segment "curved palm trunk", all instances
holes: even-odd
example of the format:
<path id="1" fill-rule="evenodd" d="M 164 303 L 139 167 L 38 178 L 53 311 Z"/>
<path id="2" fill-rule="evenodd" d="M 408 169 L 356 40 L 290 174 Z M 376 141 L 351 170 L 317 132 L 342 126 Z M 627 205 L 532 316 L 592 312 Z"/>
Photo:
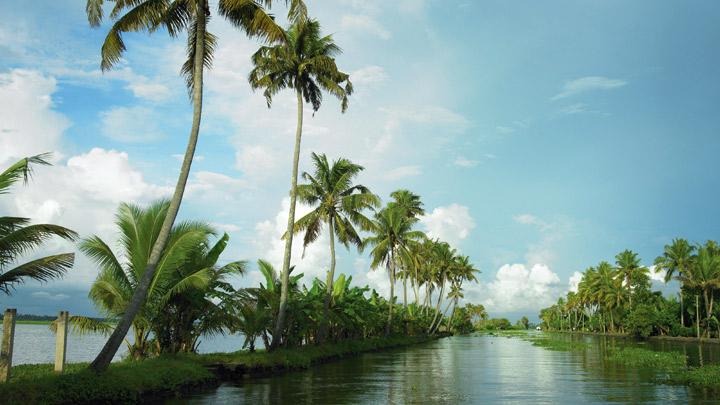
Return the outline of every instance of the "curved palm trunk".
<path id="1" fill-rule="evenodd" d="M 198 12 L 196 36 L 193 83 L 193 120 L 189 138 L 177 183 L 164 220 L 157 238 L 154 244 L 144 272 L 120 321 L 100 352 L 89 367 L 97 372 L 105 371 L 122 343 L 135 317 L 146 301 L 149 288 L 154 278 L 155 272 L 180 207 L 191 167 L 198 139 L 202 112 L 204 56 L 205 52 L 205 23 L 204 12 Z M 200 0 L 198 5 L 199 9 L 207 9 L 205 1 Z"/>
<path id="2" fill-rule="evenodd" d="M 712 293 L 706 289 L 703 290 L 705 306 L 706 314 L 706 320 L 705 335 L 710 338 L 710 319 L 712 315 L 713 306 L 714 302 L 713 303 L 714 298 Z"/>
<path id="3" fill-rule="evenodd" d="M 445 286 L 445 277 L 443 277 L 440 291 L 438 297 L 435 310 L 435 313 L 432 320 L 430 328 L 428 329 L 428 333 L 432 333 L 436 323 L 438 314 L 440 313 L 440 308 L 443 295 Z"/>
<path id="4" fill-rule="evenodd" d="M 403 298 L 404 308 L 407 309 L 408 302 L 407 297 L 407 276 L 403 277 Z"/>
<path id="5" fill-rule="evenodd" d="M 330 245 L 331 262 L 326 281 L 326 294 L 324 306 L 324 316 L 321 322 L 318 340 L 319 344 L 325 341 L 327 335 L 330 305 L 331 303 L 334 284 L 334 273 L 336 265 L 336 258 L 334 236 L 334 227 L 333 229 L 334 222 L 331 216 L 328 222 Z"/>
<path id="6" fill-rule="evenodd" d="M 449 319 L 447 325 L 447 330 L 450 331 L 451 331 L 452 326 L 452 322 L 453 322 L 457 307 L 457 304 L 458 302 L 456 297 L 453 301 L 453 307 L 450 318 Z"/>
<path id="7" fill-rule="evenodd" d="M 293 237 L 293 233 L 297 193 L 297 183 L 300 149 L 303 120 L 303 102 L 301 89 L 296 89 L 297 103 L 297 119 L 296 136 L 294 149 L 292 175 L 291 176 L 290 203 L 287 227 L 287 237 L 285 245 L 282 271 L 281 278 L 281 294 L 278 314 L 276 324 L 273 333 L 272 342 L 269 348 L 271 350 L 276 348 L 280 343 L 282 332 L 284 328 L 289 290 L 289 275 Z"/>

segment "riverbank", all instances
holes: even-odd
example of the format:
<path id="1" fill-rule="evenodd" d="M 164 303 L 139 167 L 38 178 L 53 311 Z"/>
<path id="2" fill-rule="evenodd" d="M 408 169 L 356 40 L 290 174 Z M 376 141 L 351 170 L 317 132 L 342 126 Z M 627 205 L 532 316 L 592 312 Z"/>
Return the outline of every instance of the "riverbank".
<path id="1" fill-rule="evenodd" d="M 212 387 L 223 381 L 247 378 L 309 367 L 313 365 L 357 354 L 416 344 L 433 340 L 438 337 L 416 336 L 397 336 L 393 337 L 341 342 L 319 346 L 309 346 L 292 349 L 280 349 L 269 353 L 264 351 L 186 355 L 168 356 L 137 362 L 126 361 L 112 364 L 106 373 L 97 375 L 87 369 L 87 363 L 76 363 L 67 365 L 65 374 L 54 374 L 52 364 L 13 366 L 10 383 L 0 384 L 0 399 L 3 404 L 72 404 L 95 403 L 133 403 L 167 397 L 177 396 L 204 387 Z"/>
<path id="2" fill-rule="evenodd" d="M 673 341 L 695 343 L 701 343 L 720 344 L 720 339 L 714 338 L 702 338 L 683 336 L 654 335 L 647 338 L 649 340 L 658 340 Z M 619 338 L 625 338 L 638 340 L 639 339 L 627 334 L 615 333 L 589 332 L 591 331 L 570 331 L 546 330 L 545 333 L 553 333 L 577 335 L 599 336 Z"/>

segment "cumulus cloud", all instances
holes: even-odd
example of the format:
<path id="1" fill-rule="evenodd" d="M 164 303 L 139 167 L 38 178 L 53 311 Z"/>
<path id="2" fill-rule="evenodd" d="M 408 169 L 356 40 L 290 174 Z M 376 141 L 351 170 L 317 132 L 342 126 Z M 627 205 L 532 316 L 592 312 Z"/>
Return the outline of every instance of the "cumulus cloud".
<path id="1" fill-rule="evenodd" d="M 557 100 L 573 96 L 590 91 L 603 90 L 610 90 L 619 88 L 624 86 L 628 83 L 626 81 L 599 76 L 590 76 L 586 77 L 583 77 L 566 82 L 559 93 L 552 97 L 551 100 Z"/>
<path id="2" fill-rule="evenodd" d="M 575 270 L 569 279 L 568 284 L 568 291 L 574 292 L 578 292 L 578 287 L 583 275 L 581 272 L 576 271 Z"/>
<path id="3" fill-rule="evenodd" d="M 532 311 L 536 311 L 543 307 L 550 305 L 562 292 L 562 287 L 559 277 L 548 266 L 541 264 L 536 264 L 529 267 L 523 264 L 505 264 L 498 269 L 493 280 L 484 286 L 485 291 L 483 292 L 486 297 L 483 302 L 489 312 Z"/>
<path id="4" fill-rule="evenodd" d="M 153 110 L 149 108 L 141 106 L 135 106 L 131 107 L 115 107 L 100 113 L 102 135 L 115 140 L 126 142 L 151 142 L 163 138 L 164 134 L 158 125 L 159 119 Z"/>
<path id="5" fill-rule="evenodd" d="M 273 219 L 259 222 L 255 226 L 256 237 L 254 243 L 260 258 L 267 260 L 275 267 L 278 272 L 282 269 L 285 241 L 281 239 L 287 228 L 288 214 L 290 201 L 287 197 L 282 200 L 280 209 Z M 324 280 L 325 274 L 329 267 L 329 240 L 327 234 L 323 233 L 317 240 L 306 248 L 303 248 L 303 234 L 294 235 L 292 250 L 292 263 L 295 267 L 294 274 L 304 273 L 303 281 L 309 283 L 315 276 Z M 310 212 L 311 208 L 298 202 L 296 209 L 296 220 Z"/>
<path id="6" fill-rule="evenodd" d="M 653 265 L 648 267 L 651 280 L 661 282 L 665 282 L 666 271 L 662 269 L 657 268 L 657 266 Z"/>
<path id="7" fill-rule="evenodd" d="M 448 206 L 443 206 L 435 208 L 431 212 L 420 218 L 420 222 L 424 226 L 429 237 L 439 239 L 447 242 L 454 247 L 457 247 L 461 242 L 467 238 L 472 230 L 476 226 L 474 220 L 470 214 L 468 207 L 454 203 Z"/>
<path id="8" fill-rule="evenodd" d="M 53 103 L 52 96 L 57 89 L 57 83 L 55 79 L 44 75 L 36 71 L 16 69 L 6 73 L 0 73 L 0 163 L 4 166 L 15 160 L 45 152 L 57 150 L 62 134 L 72 124 L 65 116 L 53 110 Z M 61 157 L 56 153 L 55 159 Z"/>
<path id="9" fill-rule="evenodd" d="M 266 175 L 276 168 L 279 158 L 273 150 L 263 145 L 243 145 L 240 150 L 236 152 L 235 167 L 240 170 L 246 175 L 253 177 Z"/>
<path id="10" fill-rule="evenodd" d="M 354 31 L 369 34 L 384 40 L 387 40 L 391 38 L 391 33 L 372 17 L 367 15 L 355 14 L 351 15 L 345 15 L 342 17 L 340 23 L 343 30 Z"/>

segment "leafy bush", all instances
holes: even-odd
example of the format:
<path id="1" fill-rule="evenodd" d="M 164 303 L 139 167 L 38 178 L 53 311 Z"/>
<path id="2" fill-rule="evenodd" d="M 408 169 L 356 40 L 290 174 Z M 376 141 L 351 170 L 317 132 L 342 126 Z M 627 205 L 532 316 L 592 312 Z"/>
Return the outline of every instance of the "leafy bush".
<path id="1" fill-rule="evenodd" d="M 630 311 L 625 320 L 625 326 L 628 333 L 636 337 L 646 338 L 650 336 L 654 333 L 655 329 L 654 325 L 657 323 L 657 312 L 654 307 L 646 304 L 638 304 Z"/>

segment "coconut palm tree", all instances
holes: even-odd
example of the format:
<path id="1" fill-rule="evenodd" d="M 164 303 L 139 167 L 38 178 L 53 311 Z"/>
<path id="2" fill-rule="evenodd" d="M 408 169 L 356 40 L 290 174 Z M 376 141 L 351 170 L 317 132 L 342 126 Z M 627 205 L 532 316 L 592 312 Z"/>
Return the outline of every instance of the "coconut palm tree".
<path id="1" fill-rule="evenodd" d="M 318 155 L 313 152 L 312 157 L 315 169 L 313 174 L 303 172 L 303 178 L 310 183 L 298 185 L 297 193 L 300 201 L 316 208 L 295 222 L 293 233 L 305 232 L 303 246 L 306 247 L 317 239 L 322 231 L 322 225 L 326 223 L 330 244 L 330 266 L 326 281 L 325 315 L 323 320 L 327 320 L 332 296 L 336 263 L 335 238 L 348 249 L 351 244 L 361 249 L 362 241 L 355 227 L 368 232 L 372 227 L 372 221 L 363 214 L 365 210 L 377 208 L 381 200 L 363 185 L 353 185 L 352 181 L 364 168 L 343 158 L 330 163 L 324 154 Z M 324 341 L 326 323 L 323 323 L 320 331 L 319 342 Z"/>
<path id="2" fill-rule="evenodd" d="M 678 278 L 685 272 L 689 270 L 691 264 L 693 253 L 696 248 L 684 239 L 674 239 L 670 245 L 665 245 L 663 255 L 656 258 L 655 263 L 658 269 L 666 271 L 665 280 L 666 283 L 673 278 Z M 680 298 L 681 314 L 680 312 L 681 325 L 684 326 L 683 290 L 683 285 L 681 281 Z"/>
<path id="3" fill-rule="evenodd" d="M 647 274 L 649 270 L 643 266 L 640 265 L 640 260 L 637 254 L 629 250 L 625 250 L 617 255 L 616 256 L 616 263 L 617 269 L 625 284 L 625 286 L 628 290 L 629 305 L 632 306 L 632 289 L 635 285 L 635 283 L 641 281 Z"/>
<path id="4" fill-rule="evenodd" d="M 137 315 L 133 319 L 134 344 L 129 345 L 131 355 L 136 358 L 146 357 L 151 348 L 149 340 L 152 331 L 158 337 L 162 337 L 156 321 L 158 317 L 171 317 L 172 313 L 183 312 L 188 314 L 192 311 L 176 299 L 180 296 L 196 290 L 202 290 L 203 312 L 193 311 L 196 316 L 189 320 L 190 328 L 203 318 L 212 307 L 211 297 L 205 294 L 225 281 L 226 276 L 232 273 L 240 274 L 244 267 L 242 262 L 234 262 L 219 268 L 214 266 L 227 241 L 226 235 L 211 248 L 207 240 L 215 231 L 206 223 L 189 221 L 177 224 L 172 228 L 168 242 L 162 252 L 156 270 L 153 274 L 146 299 Z M 162 230 L 162 222 L 171 206 L 167 200 L 160 200 L 145 208 L 130 204 L 120 204 L 116 218 L 116 224 L 120 232 L 120 246 L 123 250 L 116 254 L 107 243 L 96 235 L 81 241 L 80 250 L 94 261 L 101 269 L 91 288 L 88 296 L 109 321 L 120 319 L 128 309 L 136 291 L 147 270 L 147 262 L 151 259 L 153 247 Z M 74 317 L 70 320 L 79 330 L 95 330 L 106 331 L 108 322 L 94 323 L 90 318 Z M 185 351 L 192 350 L 194 337 L 190 336 L 189 340 L 185 339 Z M 169 311 L 170 305 L 183 308 L 173 311 Z M 185 298 L 197 298 L 190 293 Z"/>
<path id="5" fill-rule="evenodd" d="M 56 236 L 72 242 L 78 236 L 74 231 L 57 225 L 47 224 L 30 224 L 31 220 L 27 218 L 4 216 L 0 218 L 0 291 L 8 295 L 14 287 L 28 279 L 44 282 L 61 277 L 73 266 L 75 253 L 65 253 L 38 258 L 22 264 L 17 264 L 21 257 L 42 245 L 47 240 Z M 21 159 L 0 174 L 0 195 L 8 193 L 13 184 L 22 180 L 26 184 L 31 174 L 33 165 L 48 165 L 49 154 L 43 154 Z"/>
<path id="6" fill-rule="evenodd" d="M 187 146 L 174 192 L 159 234 L 151 253 L 144 276 L 137 285 L 134 295 L 113 333 L 90 367 L 96 371 L 103 371 L 107 368 L 128 331 L 133 320 L 144 302 L 163 250 L 168 240 L 182 200 L 198 140 L 202 110 L 204 69 L 210 67 L 217 38 L 206 29 L 211 15 L 208 0 L 137 0 L 133 1 L 119 0 L 106 0 L 114 4 L 109 16 L 113 21 L 103 44 L 101 52 L 101 67 L 103 71 L 109 70 L 120 60 L 126 47 L 122 37 L 124 33 L 145 31 L 151 33 L 164 28 L 173 38 L 187 31 L 187 59 L 180 70 L 186 79 L 193 106 L 193 118 Z M 270 6 L 272 1 L 218 0 L 218 12 L 249 36 L 263 39 L 272 42 L 281 42 L 285 40 L 285 33 L 265 11 L 263 5 Z M 94 27 L 100 26 L 104 16 L 103 7 L 105 0 L 87 0 L 86 7 L 89 24 Z M 306 10 L 301 0 L 292 0 L 290 11 L 294 13 L 291 17 L 300 18 Z"/>
<path id="7" fill-rule="evenodd" d="M 252 89 L 262 89 L 269 108 L 274 96 L 283 89 L 292 88 L 295 92 L 297 103 L 297 120 L 290 189 L 290 203 L 286 233 L 290 236 L 285 239 L 282 273 L 282 286 L 280 307 L 271 348 L 275 348 L 278 343 L 275 339 L 275 335 L 279 335 L 284 326 L 288 296 L 289 275 L 297 193 L 297 181 L 303 122 L 304 105 L 303 100 L 311 104 L 313 111 L 317 111 L 321 106 L 323 90 L 339 99 L 341 103 L 341 111 L 345 112 L 348 105 L 348 96 L 352 94 L 353 89 L 348 74 L 341 72 L 336 64 L 335 57 L 342 52 L 331 36 L 321 36 L 320 25 L 317 20 L 303 19 L 295 22 L 285 33 L 286 42 L 273 46 L 262 46 L 252 57 L 253 69 L 248 77 Z"/>
<path id="8" fill-rule="evenodd" d="M 400 189 L 389 194 L 394 200 L 388 203 L 388 207 L 392 208 L 396 207 L 404 212 L 409 221 L 414 222 L 418 221 L 420 216 L 425 214 L 422 201 L 419 196 L 405 189 Z M 420 259 L 417 254 L 410 255 L 411 263 L 398 263 L 401 267 L 397 273 L 403 282 L 403 305 L 407 309 L 407 280 L 410 279 L 411 285 L 415 292 L 415 299 L 417 304 L 418 296 L 418 289 L 416 284 L 418 267 L 417 263 Z M 422 245 L 409 246 L 414 251 Z M 416 273 L 414 278 L 412 274 L 413 270 Z"/>
<path id="9" fill-rule="evenodd" d="M 405 211 L 396 207 L 386 207 L 377 213 L 373 222 L 372 235 L 364 240 L 363 244 L 372 247 L 371 254 L 371 268 L 376 269 L 381 266 L 385 267 L 388 272 L 390 287 L 388 318 L 386 328 L 386 335 L 390 334 L 393 316 L 395 274 L 398 262 L 402 261 L 406 263 L 410 262 L 411 251 L 409 247 L 412 241 L 416 242 L 425 238 L 425 233 L 411 229 L 414 223 L 408 220 Z"/>
<path id="10" fill-rule="evenodd" d="M 685 272 L 677 277 L 686 287 L 697 289 L 702 292 L 705 306 L 706 316 L 706 329 L 705 333 L 708 333 L 709 320 L 712 316 L 712 311 L 714 303 L 714 290 L 720 287 L 720 259 L 712 245 L 707 246 L 699 245 L 696 247 L 697 253 L 693 258 L 692 264 Z M 698 339 L 700 336 L 700 312 L 698 302 L 699 298 L 696 297 L 696 315 L 697 321 L 696 328 Z"/>

